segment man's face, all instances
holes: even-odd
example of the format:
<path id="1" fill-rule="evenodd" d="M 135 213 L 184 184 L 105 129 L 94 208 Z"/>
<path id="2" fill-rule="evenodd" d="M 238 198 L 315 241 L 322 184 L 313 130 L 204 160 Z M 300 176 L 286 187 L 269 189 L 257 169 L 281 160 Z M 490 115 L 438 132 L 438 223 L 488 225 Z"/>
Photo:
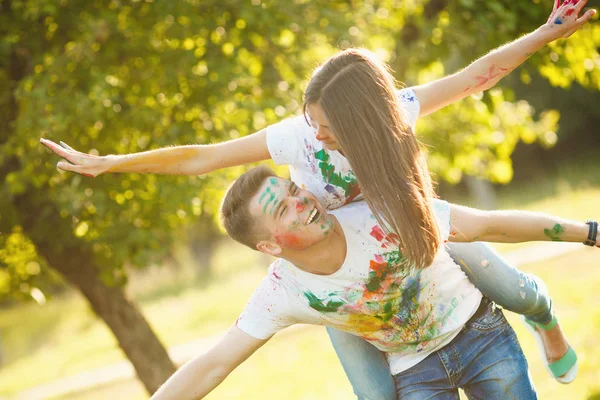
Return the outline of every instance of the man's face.
<path id="1" fill-rule="evenodd" d="M 278 177 L 268 177 L 257 193 L 250 201 L 250 214 L 257 219 L 258 223 L 262 223 L 270 235 L 270 239 L 261 241 L 258 245 L 258 250 L 274 255 L 278 255 L 285 250 L 303 250 L 325 239 L 334 230 L 334 217 L 329 215 L 313 194 L 296 186 L 294 183 Z"/>
<path id="2" fill-rule="evenodd" d="M 318 104 L 307 104 L 307 113 L 311 126 L 315 129 L 316 139 L 322 142 L 328 150 L 340 150 L 339 144 L 334 134 L 329 127 L 329 125 L 321 106 Z"/>

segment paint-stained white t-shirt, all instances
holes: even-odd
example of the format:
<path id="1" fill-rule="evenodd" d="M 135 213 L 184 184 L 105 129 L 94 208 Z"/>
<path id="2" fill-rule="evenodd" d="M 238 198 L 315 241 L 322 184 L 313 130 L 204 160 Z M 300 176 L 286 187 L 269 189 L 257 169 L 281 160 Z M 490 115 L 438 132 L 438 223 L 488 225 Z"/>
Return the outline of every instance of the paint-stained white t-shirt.
<path id="1" fill-rule="evenodd" d="M 337 218 L 345 234 L 347 245 L 346 259 L 340 269 L 333 274 L 324 276 L 302 271 L 286 260 L 280 259 L 274 262 L 237 321 L 237 326 L 247 334 L 260 339 L 266 339 L 284 328 L 296 323 L 323 325 L 352 333 L 368 341 L 386 353 L 392 374 L 397 374 L 413 366 L 451 341 L 477 309 L 482 297 L 481 293 L 473 286 L 459 266 L 454 263 L 442 244 L 432 265 L 424 269 L 418 269 L 406 264 L 393 237 L 386 236 L 365 202 L 359 201 L 329 212 Z M 434 199 L 433 204 L 442 242 L 448 238 L 450 227 L 449 203 Z"/>
<path id="2" fill-rule="evenodd" d="M 339 152 L 326 149 L 322 143 L 316 139 L 316 130 L 308 124 L 303 114 L 282 121 L 267 128 L 267 145 L 271 156 L 276 165 L 289 165 L 290 173 L 290 179 L 299 186 L 312 192 L 327 209 L 334 209 L 362 197 L 356 178 L 347 159 Z M 420 108 L 418 100 L 413 90 L 408 88 L 397 92 L 401 104 L 406 117 L 414 131 Z"/>

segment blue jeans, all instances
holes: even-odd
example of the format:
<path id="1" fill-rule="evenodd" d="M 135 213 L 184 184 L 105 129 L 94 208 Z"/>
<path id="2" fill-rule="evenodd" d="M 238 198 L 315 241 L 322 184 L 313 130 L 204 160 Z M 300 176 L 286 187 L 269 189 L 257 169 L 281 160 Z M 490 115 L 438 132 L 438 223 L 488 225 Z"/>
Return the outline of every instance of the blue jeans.
<path id="1" fill-rule="evenodd" d="M 402 400 L 420 400 L 425 399 L 448 400 L 459 400 L 458 388 L 462 388 L 469 399 L 496 400 L 532 400 L 537 398 L 529 372 L 527 362 L 514 332 L 499 309 L 489 302 L 484 313 L 474 320 L 469 322 L 452 342 L 436 352 L 431 354 L 424 360 L 413 367 L 394 376 L 398 398 Z"/>
<path id="2" fill-rule="evenodd" d="M 482 293 L 501 307 L 523 315 L 536 322 L 546 324 L 552 320 L 552 304 L 545 285 L 536 277 L 525 273 L 506 263 L 490 245 L 480 242 L 475 243 L 448 243 L 447 249 L 454 260 L 463 270 L 472 282 Z M 396 389 L 385 358 L 378 349 L 360 338 L 347 333 L 328 328 L 327 330 L 335 350 L 350 381 L 358 400 L 397 400 Z"/>

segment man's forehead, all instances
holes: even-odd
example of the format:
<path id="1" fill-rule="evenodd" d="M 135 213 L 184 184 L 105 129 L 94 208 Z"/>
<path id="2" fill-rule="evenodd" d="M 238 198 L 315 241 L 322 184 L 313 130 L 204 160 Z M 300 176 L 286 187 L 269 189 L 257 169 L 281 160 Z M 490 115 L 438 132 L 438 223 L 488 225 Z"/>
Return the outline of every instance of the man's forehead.
<path id="1" fill-rule="evenodd" d="M 279 202 L 282 201 L 284 196 L 288 195 L 288 188 L 290 184 L 290 181 L 279 177 L 268 177 L 263 183 L 251 201 L 250 210 L 251 214 L 256 216 L 272 214 Z"/>

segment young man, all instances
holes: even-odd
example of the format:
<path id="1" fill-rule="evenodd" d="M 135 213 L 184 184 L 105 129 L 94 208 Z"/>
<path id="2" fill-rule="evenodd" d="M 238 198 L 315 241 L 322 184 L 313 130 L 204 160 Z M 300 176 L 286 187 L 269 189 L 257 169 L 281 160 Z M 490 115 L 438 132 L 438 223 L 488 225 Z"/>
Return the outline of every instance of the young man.
<path id="1" fill-rule="evenodd" d="M 513 331 L 502 315 L 471 283 L 442 247 L 429 268 L 417 269 L 405 263 L 393 235 L 386 235 L 364 202 L 356 202 L 329 213 L 312 194 L 277 176 L 269 168 L 259 167 L 246 173 L 233 184 L 224 199 L 221 212 L 225 227 L 232 238 L 254 249 L 279 257 L 250 300 L 241 316 L 223 339 L 207 353 L 190 361 L 168 380 L 155 395 L 154 399 L 199 399 L 212 390 L 233 370 L 278 331 L 295 323 L 327 325 L 359 335 L 387 353 L 390 370 L 396 381 L 399 399 L 418 399 L 431 396 L 456 399 L 459 386 L 474 398 L 497 399 L 535 399 L 536 395 L 528 373 L 526 361 Z M 486 212 L 453 205 L 437 200 L 431 204 L 437 219 L 440 239 L 460 242 L 478 240 L 510 242 L 534 240 L 551 240 L 558 234 L 561 241 L 583 241 L 591 235 L 596 246 L 597 223 L 580 223 L 538 214 L 513 211 Z"/>

